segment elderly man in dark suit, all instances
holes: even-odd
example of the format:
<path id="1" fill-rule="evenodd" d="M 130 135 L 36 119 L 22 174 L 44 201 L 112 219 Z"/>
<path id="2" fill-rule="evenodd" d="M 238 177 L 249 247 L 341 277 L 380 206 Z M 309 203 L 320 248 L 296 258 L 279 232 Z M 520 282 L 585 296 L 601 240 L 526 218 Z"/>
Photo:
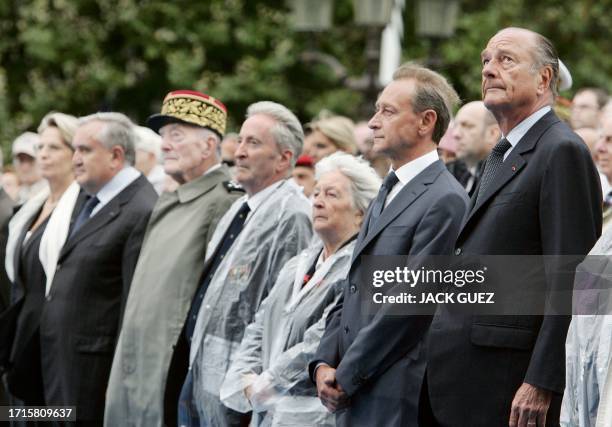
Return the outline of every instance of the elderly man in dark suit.
<path id="1" fill-rule="evenodd" d="M 395 72 L 394 79 L 383 91 L 376 104 L 376 113 L 369 122 L 374 134 L 374 149 L 391 159 L 392 167 L 384 181 L 378 196 L 369 209 L 357 240 L 342 302 L 328 319 L 326 330 L 314 360 L 310 365 L 311 376 L 316 383 L 321 402 L 331 411 L 339 411 L 338 421 L 339 425 L 388 426 L 416 426 L 420 388 L 424 373 L 424 346 L 422 342 L 431 320 L 431 315 L 391 315 L 389 304 L 372 313 L 362 313 L 363 296 L 370 290 L 358 279 L 365 268 L 362 257 L 368 255 L 450 255 L 469 202 L 464 190 L 452 176 L 438 157 L 436 146 L 449 125 L 451 105 L 458 100 L 456 93 L 443 77 L 428 69 L 412 65 L 404 65 Z"/>
<path id="2" fill-rule="evenodd" d="M 596 241 L 601 229 L 601 195 L 596 171 L 586 145 L 552 112 L 559 72 L 558 58 L 552 43 L 541 35 L 524 29 L 506 28 L 497 33 L 482 52 L 482 88 L 484 105 L 495 115 L 503 136 L 488 157 L 479 186 L 472 200 L 471 211 L 458 237 L 455 248 L 455 255 L 524 255 L 532 259 L 544 255 L 585 255 Z M 558 425 L 560 401 L 564 388 L 564 346 L 570 315 L 554 315 L 548 310 L 523 316 L 515 315 L 493 316 L 459 313 L 447 307 L 441 307 L 430 328 L 426 386 L 423 394 L 429 398 L 426 425 L 485 427 Z M 547 299 L 571 288 L 572 278 L 553 269 L 540 269 L 537 277 Z M 512 272 L 512 289 L 528 281 L 531 272 L 524 268 Z M 508 303 L 517 310 L 528 301 L 516 298 Z"/>
<path id="3" fill-rule="evenodd" d="M 133 123 L 125 116 L 118 113 L 98 113 L 80 119 L 80 125 L 73 139 L 74 153 L 73 162 L 76 179 L 86 194 L 80 208 L 75 208 L 75 217 L 68 238 L 59 255 L 56 272 L 44 305 L 40 323 L 40 340 L 45 403 L 49 405 L 75 405 L 77 421 L 101 425 L 104 412 L 104 397 L 119 327 L 121 311 L 135 267 L 147 222 L 157 196 L 148 180 L 132 167 L 134 160 L 134 146 Z"/>

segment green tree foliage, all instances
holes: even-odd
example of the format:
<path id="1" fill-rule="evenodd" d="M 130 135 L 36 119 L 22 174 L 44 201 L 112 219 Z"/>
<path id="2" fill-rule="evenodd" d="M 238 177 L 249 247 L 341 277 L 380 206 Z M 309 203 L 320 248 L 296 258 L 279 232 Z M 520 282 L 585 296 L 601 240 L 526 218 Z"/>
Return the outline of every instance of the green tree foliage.
<path id="1" fill-rule="evenodd" d="M 28 0 L 5 0 L 0 3 L 0 140 L 6 151 L 15 136 L 25 130 L 34 130 L 44 114 L 53 109 L 81 116 L 101 109 L 122 111 L 141 124 L 149 114 L 159 111 L 163 96 L 171 90 L 188 88 L 203 91 L 221 99 L 230 110 L 230 128 L 237 129 L 247 105 L 257 100 L 268 99 L 284 103 L 295 111 L 306 122 L 324 108 L 358 119 L 365 99 L 364 93 L 346 88 L 327 64 L 302 60 L 304 51 L 319 50 L 337 58 L 351 77 L 360 77 L 366 70 L 364 30 L 352 23 L 352 9 L 350 0 L 335 0 L 334 28 L 318 35 L 292 32 L 286 2 L 282 0 Z M 576 88 L 588 84 L 610 87 L 612 60 L 610 53 L 611 0 L 566 2 L 559 0 L 502 0 L 488 1 L 464 0 L 455 38 L 441 43 L 442 71 L 448 76 L 465 100 L 479 98 L 480 74 L 479 55 L 487 40 L 498 28 L 510 25 L 524 26 L 542 32 L 557 44 L 561 56 L 572 72 Z M 430 43 L 415 36 L 413 2 L 407 0 L 405 17 L 404 60 L 426 60 Z"/>
<path id="2" fill-rule="evenodd" d="M 558 50 L 559 56 L 570 70 L 574 81 L 573 88 L 561 95 L 571 99 L 576 89 L 586 86 L 600 86 L 612 92 L 612 50 L 610 42 L 612 34 L 612 0 L 579 0 L 571 2 L 556 0 L 500 0 L 485 2 L 478 0 L 463 0 L 455 38 L 443 43 L 442 50 L 446 65 L 445 70 L 463 98 L 469 100 L 478 99 L 480 95 L 480 53 L 489 38 L 501 28 L 509 26 L 525 27 L 538 32 L 552 40 Z"/>

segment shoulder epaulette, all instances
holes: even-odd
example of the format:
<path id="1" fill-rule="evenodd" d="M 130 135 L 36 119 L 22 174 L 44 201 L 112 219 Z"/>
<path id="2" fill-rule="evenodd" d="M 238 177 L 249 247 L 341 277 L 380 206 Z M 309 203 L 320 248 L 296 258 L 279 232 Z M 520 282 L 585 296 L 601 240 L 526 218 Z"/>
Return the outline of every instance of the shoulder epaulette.
<path id="1" fill-rule="evenodd" d="M 243 187 L 238 183 L 234 181 L 224 181 L 223 184 L 227 191 L 231 193 L 232 192 L 237 192 L 244 193 L 245 191 Z"/>

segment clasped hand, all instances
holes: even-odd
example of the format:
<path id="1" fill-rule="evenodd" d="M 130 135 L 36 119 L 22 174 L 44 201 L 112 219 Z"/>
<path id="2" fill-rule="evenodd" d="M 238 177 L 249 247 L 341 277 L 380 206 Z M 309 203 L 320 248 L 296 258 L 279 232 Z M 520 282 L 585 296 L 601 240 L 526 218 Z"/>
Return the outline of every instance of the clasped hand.
<path id="1" fill-rule="evenodd" d="M 316 384 L 319 397 L 322 403 L 330 412 L 334 413 L 343 409 L 349 406 L 350 402 L 349 396 L 344 391 L 340 385 L 336 380 L 336 369 L 321 364 L 316 371 Z"/>

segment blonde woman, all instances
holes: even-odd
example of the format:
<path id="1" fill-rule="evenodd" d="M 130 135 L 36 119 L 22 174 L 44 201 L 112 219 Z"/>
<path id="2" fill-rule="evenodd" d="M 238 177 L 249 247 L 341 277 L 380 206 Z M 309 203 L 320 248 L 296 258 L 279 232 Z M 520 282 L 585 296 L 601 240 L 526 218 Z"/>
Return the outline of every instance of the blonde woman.
<path id="1" fill-rule="evenodd" d="M 340 151 L 350 154 L 355 154 L 357 150 L 354 134 L 354 123 L 348 118 L 341 116 L 333 116 L 314 121 L 306 125 L 307 135 L 305 136 L 303 153 L 312 157 L 315 164 L 323 158 L 335 152 Z"/>
<path id="2" fill-rule="evenodd" d="M 72 166 L 73 149 L 71 143 L 77 127 L 77 119 L 69 115 L 53 112 L 44 117 L 38 129 L 40 140 L 36 148 L 36 158 L 42 175 L 48 184 L 48 188 L 25 203 L 9 223 L 9 234 L 5 264 L 8 276 L 12 282 L 12 320 L 15 324 L 15 335 L 12 343 L 5 343 L 11 350 L 8 359 L 8 386 L 13 395 L 30 405 L 45 405 L 43 394 L 38 330 L 40 315 L 54 275 L 60 250 L 67 237 L 72 213 L 80 188 L 74 181 Z"/>

